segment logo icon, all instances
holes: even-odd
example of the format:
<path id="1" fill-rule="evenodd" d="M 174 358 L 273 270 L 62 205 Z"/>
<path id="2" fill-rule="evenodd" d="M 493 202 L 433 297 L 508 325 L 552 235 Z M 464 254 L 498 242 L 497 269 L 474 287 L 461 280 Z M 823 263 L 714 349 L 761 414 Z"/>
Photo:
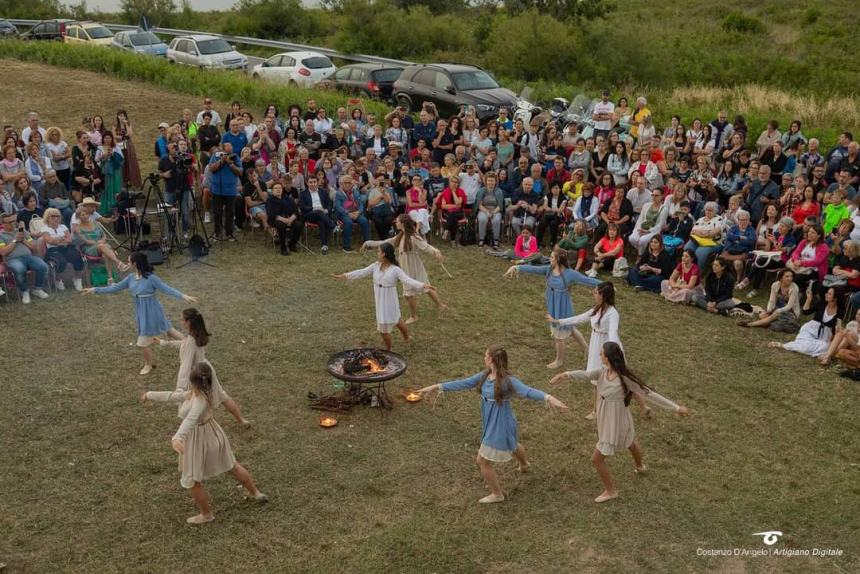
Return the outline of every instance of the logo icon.
<path id="1" fill-rule="evenodd" d="M 766 531 L 764 532 L 754 533 L 753 536 L 763 536 L 763 544 L 770 546 L 776 544 L 778 541 L 779 537 L 783 536 L 783 533 L 780 531 Z"/>

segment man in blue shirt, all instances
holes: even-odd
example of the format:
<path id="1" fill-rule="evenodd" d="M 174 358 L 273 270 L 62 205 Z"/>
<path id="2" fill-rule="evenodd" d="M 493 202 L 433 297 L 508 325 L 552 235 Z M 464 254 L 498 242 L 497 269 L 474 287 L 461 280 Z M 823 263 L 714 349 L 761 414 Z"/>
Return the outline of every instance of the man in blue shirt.
<path id="1" fill-rule="evenodd" d="M 232 144 L 225 137 L 221 146 L 221 150 L 213 154 L 209 161 L 210 178 L 215 234 L 215 240 L 223 240 L 222 223 L 228 241 L 236 241 L 234 234 L 234 208 L 238 191 L 238 181 L 242 171 L 238 156 L 234 153 Z M 231 127 L 235 120 L 231 123 Z"/>
<path id="2" fill-rule="evenodd" d="M 230 123 L 230 130 L 222 136 L 221 143 L 230 143 L 232 147 L 233 152 L 238 156 L 244 148 L 249 145 L 246 133 L 240 129 L 239 121 L 233 118 Z"/>
<path id="3" fill-rule="evenodd" d="M 750 219 L 754 226 L 758 224 L 767 206 L 771 203 L 777 204 L 780 196 L 779 186 L 771 180 L 771 168 L 766 165 L 759 166 L 758 178 L 750 182 L 748 192 L 745 199 L 744 206 L 750 214 Z"/>

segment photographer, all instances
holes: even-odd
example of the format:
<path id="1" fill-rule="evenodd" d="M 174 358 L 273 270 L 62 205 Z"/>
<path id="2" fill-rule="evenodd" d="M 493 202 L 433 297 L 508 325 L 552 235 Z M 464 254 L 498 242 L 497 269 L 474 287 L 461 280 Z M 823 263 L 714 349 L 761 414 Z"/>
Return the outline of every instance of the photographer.
<path id="1" fill-rule="evenodd" d="M 230 241 L 236 241 L 234 234 L 234 209 L 237 192 L 238 179 L 242 172 L 242 168 L 230 142 L 223 142 L 220 151 L 216 152 L 211 158 L 208 166 L 211 174 L 211 186 L 212 202 L 215 231 L 215 240 L 223 240 L 222 229 L 226 232 L 226 239 Z"/>
<path id="2" fill-rule="evenodd" d="M 167 147 L 167 155 L 160 160 L 158 166 L 159 176 L 164 180 L 165 188 L 164 199 L 168 204 L 179 207 L 182 221 L 182 231 L 187 235 L 189 227 L 190 195 L 190 174 L 193 168 L 193 157 L 187 150 L 187 144 L 184 140 L 178 143 L 169 143 Z M 185 149 L 180 151 L 180 146 Z"/>

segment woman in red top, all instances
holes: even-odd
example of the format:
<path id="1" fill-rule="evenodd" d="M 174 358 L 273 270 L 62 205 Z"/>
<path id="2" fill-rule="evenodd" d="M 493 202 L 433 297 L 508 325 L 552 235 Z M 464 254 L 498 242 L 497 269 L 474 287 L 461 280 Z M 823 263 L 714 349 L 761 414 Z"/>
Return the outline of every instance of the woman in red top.
<path id="1" fill-rule="evenodd" d="M 619 227 L 615 222 L 610 222 L 607 226 L 607 230 L 606 235 L 599 240 L 594 248 L 595 257 L 591 269 L 585 274 L 593 278 L 597 276 L 598 270 L 603 269 L 609 271 L 613 269 L 615 260 L 623 255 L 624 247 L 624 242 L 619 233 Z"/>
<path id="2" fill-rule="evenodd" d="M 406 207 L 405 211 L 416 224 L 420 225 L 420 233 L 425 236 L 430 230 L 430 223 L 427 199 L 427 192 L 423 187 L 423 180 L 420 174 L 416 174 L 412 176 L 412 187 L 406 193 Z"/>
<path id="3" fill-rule="evenodd" d="M 443 239 L 447 236 L 450 238 L 452 247 L 456 247 L 456 237 L 459 226 L 459 222 L 464 218 L 464 207 L 466 204 L 466 195 L 462 188 L 459 187 L 459 179 L 456 175 L 449 178 L 449 185 L 444 189 L 440 195 L 440 205 L 443 215 L 443 219 L 446 226 L 446 231 L 443 235 Z"/>
<path id="4" fill-rule="evenodd" d="M 806 218 L 810 216 L 818 218 L 821 212 L 821 205 L 817 202 L 815 189 L 811 186 L 805 186 L 803 193 L 803 197 L 801 203 L 792 210 L 791 216 L 797 225 L 803 225 Z"/>
<path id="5" fill-rule="evenodd" d="M 677 266 L 669 279 L 661 282 L 661 295 L 667 300 L 671 302 L 689 304 L 694 294 L 702 292 L 701 281 L 701 274 L 700 269 L 696 263 L 695 253 L 691 251 L 684 251 L 681 258 L 681 262 Z"/>
<path id="6" fill-rule="evenodd" d="M 601 177 L 598 185 L 595 190 L 595 194 L 599 201 L 599 206 L 602 207 L 607 202 L 612 200 L 616 192 L 616 189 L 613 178 L 611 173 L 604 173 Z"/>

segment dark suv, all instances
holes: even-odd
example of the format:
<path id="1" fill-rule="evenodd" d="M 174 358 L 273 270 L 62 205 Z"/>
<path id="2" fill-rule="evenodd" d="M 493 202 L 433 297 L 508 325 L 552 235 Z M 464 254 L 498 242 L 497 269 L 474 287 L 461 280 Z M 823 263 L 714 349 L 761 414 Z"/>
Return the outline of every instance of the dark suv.
<path id="1" fill-rule="evenodd" d="M 75 20 L 65 19 L 56 19 L 43 21 L 38 23 L 28 30 L 20 35 L 20 39 L 25 40 L 44 40 L 63 41 L 66 33 L 66 26 L 75 22 Z"/>
<path id="2" fill-rule="evenodd" d="M 387 101 L 392 99 L 393 84 L 400 76 L 403 70 L 403 66 L 396 66 L 385 64 L 358 63 L 341 67 L 335 73 L 332 78 L 335 87 L 348 93 Z"/>
<path id="3" fill-rule="evenodd" d="M 478 119 L 482 120 L 497 116 L 500 107 L 512 108 L 517 103 L 517 96 L 510 90 L 500 87 L 492 76 L 482 69 L 474 66 L 459 64 L 428 64 L 407 66 L 394 84 L 394 98 L 397 104 L 412 112 L 418 110 L 425 101 L 433 102 L 441 116 L 449 116 L 457 114 L 462 105 L 474 107 Z"/>

